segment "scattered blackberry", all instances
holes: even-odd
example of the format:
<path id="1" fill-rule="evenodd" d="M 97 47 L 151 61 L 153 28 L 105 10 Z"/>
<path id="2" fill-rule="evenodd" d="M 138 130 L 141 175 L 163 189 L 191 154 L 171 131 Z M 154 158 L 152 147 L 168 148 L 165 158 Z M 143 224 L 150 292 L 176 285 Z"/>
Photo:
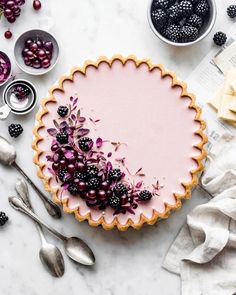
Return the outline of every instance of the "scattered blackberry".
<path id="1" fill-rule="evenodd" d="M 208 13 L 209 9 L 209 6 L 206 0 L 202 0 L 196 5 L 195 9 L 195 13 L 200 16 L 204 16 Z"/>
<path id="2" fill-rule="evenodd" d="M 93 177 L 97 176 L 98 172 L 98 168 L 94 165 L 89 165 L 87 168 L 86 173 L 89 178 L 93 178 Z"/>
<path id="3" fill-rule="evenodd" d="M 180 20 L 181 19 L 181 15 L 179 10 L 178 5 L 174 5 L 170 7 L 168 11 L 169 19 L 170 22 L 176 22 Z"/>
<path id="4" fill-rule="evenodd" d="M 78 140 L 80 141 L 78 142 L 80 150 L 84 152 L 86 152 L 90 151 L 93 145 L 93 141 L 92 139 L 87 137 L 84 137 Z"/>
<path id="5" fill-rule="evenodd" d="M 121 170 L 119 169 L 111 169 L 108 174 L 108 177 L 109 181 L 116 181 L 121 179 L 122 175 Z"/>
<path id="6" fill-rule="evenodd" d="M 76 184 L 72 183 L 68 186 L 68 191 L 69 191 L 71 195 L 77 195 L 79 191 L 78 188 L 78 186 Z"/>
<path id="7" fill-rule="evenodd" d="M 182 29 L 182 37 L 181 42 L 191 42 L 197 39 L 199 32 L 197 28 L 190 26 L 184 26 Z"/>
<path id="8" fill-rule="evenodd" d="M 225 33 L 221 32 L 218 32 L 214 35 L 213 39 L 214 43 L 219 46 L 221 46 L 225 44 L 227 39 L 227 37 Z"/>
<path id="9" fill-rule="evenodd" d="M 66 168 L 61 168 L 60 170 L 59 168 L 58 174 L 57 174 L 59 179 L 63 182 L 65 182 L 66 179 L 65 178 L 66 174 L 68 173 Z"/>
<path id="10" fill-rule="evenodd" d="M 153 9 L 167 9 L 177 1 L 173 0 L 155 0 L 152 5 Z"/>
<path id="11" fill-rule="evenodd" d="M 227 13 L 230 18 L 235 18 L 236 16 L 236 5 L 230 5 L 227 9 Z"/>
<path id="12" fill-rule="evenodd" d="M 110 207 L 112 207 L 114 209 L 119 209 L 121 205 L 121 201 L 119 197 L 115 195 L 112 195 L 109 199 L 109 203 Z"/>
<path id="13" fill-rule="evenodd" d="M 100 182 L 98 178 L 92 178 L 87 181 L 87 186 L 91 189 L 95 189 L 99 188 L 99 186 Z"/>
<path id="14" fill-rule="evenodd" d="M 57 112 L 60 117 L 64 117 L 67 116 L 69 110 L 68 107 L 64 106 L 59 106 L 58 110 L 57 111 Z"/>
<path id="15" fill-rule="evenodd" d="M 8 221 L 8 217 L 7 216 L 4 212 L 0 212 L 0 226 L 4 226 L 7 221 Z"/>
<path id="16" fill-rule="evenodd" d="M 116 196 L 120 197 L 126 194 L 127 194 L 128 190 L 126 186 L 122 183 L 118 183 L 114 188 L 113 191 Z"/>
<path id="17" fill-rule="evenodd" d="M 152 197 L 152 193 L 151 192 L 147 190 L 144 190 L 140 192 L 139 195 L 139 199 L 142 201 L 147 201 L 151 199 Z"/>
<path id="18" fill-rule="evenodd" d="M 181 16 L 185 18 L 191 15 L 193 10 L 193 6 L 191 2 L 189 1 L 181 1 L 178 6 L 179 12 L 181 15 Z"/>
<path id="19" fill-rule="evenodd" d="M 22 135 L 23 130 L 22 126 L 19 124 L 10 124 L 12 125 L 8 126 L 8 131 L 11 137 L 17 138 L 21 133 Z"/>
<path id="20" fill-rule="evenodd" d="M 187 20 L 185 25 L 194 27 L 198 29 L 200 29 L 202 26 L 203 22 L 201 17 L 195 14 L 194 14 L 190 16 Z"/>
<path id="21" fill-rule="evenodd" d="M 67 144 L 68 142 L 68 134 L 65 132 L 60 132 L 62 133 L 58 133 L 56 136 L 57 141 L 62 144 Z"/>
<path id="22" fill-rule="evenodd" d="M 84 173 L 77 171 L 76 171 L 74 175 L 74 178 L 77 179 L 82 180 L 80 181 L 85 181 L 86 180 L 88 175 L 86 174 L 88 173 Z"/>
<path id="23" fill-rule="evenodd" d="M 169 26 L 168 26 L 163 33 L 164 36 L 168 39 L 174 42 L 178 42 L 181 38 L 181 27 L 178 25 L 173 24 Z"/>
<path id="24" fill-rule="evenodd" d="M 167 15 L 165 11 L 161 9 L 157 9 L 152 12 L 152 21 L 154 25 L 158 30 L 162 28 L 163 28 L 167 21 Z"/>

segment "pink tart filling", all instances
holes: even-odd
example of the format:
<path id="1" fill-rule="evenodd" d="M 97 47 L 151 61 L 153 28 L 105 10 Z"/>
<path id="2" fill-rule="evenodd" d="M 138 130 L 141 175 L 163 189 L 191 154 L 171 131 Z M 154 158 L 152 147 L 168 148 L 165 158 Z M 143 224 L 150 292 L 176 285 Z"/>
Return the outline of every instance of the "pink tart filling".
<path id="1" fill-rule="evenodd" d="M 134 223 L 139 223 L 141 216 L 151 219 L 155 211 L 164 215 L 167 205 L 176 206 L 176 194 L 184 195 L 185 191 L 184 185 L 192 181 L 192 172 L 198 168 L 198 164 L 195 158 L 201 157 L 201 151 L 196 146 L 202 142 L 202 138 L 197 134 L 200 128 L 200 124 L 196 119 L 196 110 L 190 106 L 192 98 L 181 96 L 183 89 L 179 86 L 172 86 L 172 76 L 162 77 L 160 69 L 156 68 L 150 70 L 147 64 L 143 63 L 137 66 L 133 60 L 129 60 L 124 64 L 117 58 L 110 66 L 105 60 L 96 67 L 90 64 L 86 69 L 86 74 L 79 71 L 75 72 L 72 81 L 68 79 L 63 82 L 63 91 L 57 89 L 52 92 L 56 101 L 51 101 L 46 104 L 47 112 L 42 118 L 43 126 L 38 132 L 42 140 L 37 143 L 40 153 L 39 161 L 43 168 L 44 177 L 50 178 L 50 188 L 57 191 L 57 198 L 61 200 L 68 199 L 67 206 L 71 211 L 78 210 L 80 216 L 85 217 L 89 214 L 92 220 L 98 221 L 102 218 L 110 225 L 116 218 L 121 225 L 125 225 L 130 218 Z M 55 120 L 59 126 L 63 121 L 79 125 L 73 136 L 73 144 L 69 139 L 68 144 L 75 145 L 74 150 L 88 158 L 88 151 L 80 151 L 79 140 L 86 137 L 92 139 L 93 143 L 89 148 L 97 154 L 103 155 L 105 159 L 104 174 L 108 178 L 109 169 L 120 169 L 122 176 L 118 182 L 125 184 L 127 189 L 135 195 L 134 201 L 128 203 L 131 209 L 120 212 L 108 205 L 101 208 L 90 206 L 87 197 L 77 194 L 70 193 L 67 186 L 63 186 L 58 176 L 57 167 L 53 170 L 51 158 L 56 154 L 51 151 L 53 144 L 58 144 L 56 135 L 61 132 L 55 126 Z M 152 197 L 146 201 L 140 200 L 139 195 L 141 191 L 151 192 Z M 58 113 L 59 106 L 66 106 L 70 112 L 63 118 Z M 89 130 L 89 134 L 84 133 L 77 135 L 80 130 Z M 110 185 L 114 191 L 117 181 Z M 87 143 L 83 141 L 82 148 Z M 92 182 L 96 189 L 96 183 Z M 94 154 L 89 157 L 95 158 Z M 102 192 L 99 197 L 103 197 Z"/>

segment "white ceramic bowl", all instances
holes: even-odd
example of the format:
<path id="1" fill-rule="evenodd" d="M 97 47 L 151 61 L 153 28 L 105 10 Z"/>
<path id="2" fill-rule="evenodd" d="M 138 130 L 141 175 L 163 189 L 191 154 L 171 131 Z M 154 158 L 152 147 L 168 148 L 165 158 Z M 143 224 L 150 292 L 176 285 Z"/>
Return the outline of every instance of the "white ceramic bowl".
<path id="1" fill-rule="evenodd" d="M 150 0 L 148 5 L 147 14 L 148 20 L 150 27 L 155 35 L 164 42 L 168 44 L 181 47 L 195 44 L 203 39 L 209 34 L 213 27 L 215 23 L 217 12 L 217 10 L 215 0 L 207 0 L 208 3 L 210 8 L 209 19 L 205 21 L 203 26 L 200 31 L 199 37 L 195 40 L 191 42 L 184 43 L 180 43 L 174 42 L 170 40 L 165 37 L 160 33 L 157 30 L 153 24 L 151 16 L 153 0 Z"/>
<path id="2" fill-rule="evenodd" d="M 55 38 L 49 33 L 45 31 L 37 29 L 33 29 L 25 32 L 18 38 L 15 44 L 14 51 L 15 60 L 20 69 L 27 73 L 27 74 L 34 75 L 42 75 L 48 72 L 53 69 L 53 68 L 56 64 L 58 60 L 59 54 L 59 46 Z M 24 60 L 22 56 L 22 50 L 24 49 L 25 45 L 25 41 L 29 38 L 36 39 L 37 37 L 45 41 L 49 41 L 53 43 L 53 52 L 51 61 L 51 65 L 47 68 L 42 68 L 36 69 L 32 67 L 25 65 Z"/>

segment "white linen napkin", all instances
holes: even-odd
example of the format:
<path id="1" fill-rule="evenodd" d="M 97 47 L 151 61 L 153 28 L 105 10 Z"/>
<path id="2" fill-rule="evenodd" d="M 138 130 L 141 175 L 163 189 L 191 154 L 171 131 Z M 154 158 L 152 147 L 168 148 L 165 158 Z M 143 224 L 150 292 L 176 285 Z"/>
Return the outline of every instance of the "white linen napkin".
<path id="1" fill-rule="evenodd" d="M 231 295 L 236 294 L 236 137 L 229 134 L 224 134 L 211 150 L 208 157 L 208 166 L 202 178 L 202 185 L 213 197 L 208 203 L 198 206 L 191 211 L 187 218 L 186 224 L 182 228 L 168 251 L 163 263 L 163 267 L 170 271 L 180 275 L 182 283 L 182 295 Z"/>

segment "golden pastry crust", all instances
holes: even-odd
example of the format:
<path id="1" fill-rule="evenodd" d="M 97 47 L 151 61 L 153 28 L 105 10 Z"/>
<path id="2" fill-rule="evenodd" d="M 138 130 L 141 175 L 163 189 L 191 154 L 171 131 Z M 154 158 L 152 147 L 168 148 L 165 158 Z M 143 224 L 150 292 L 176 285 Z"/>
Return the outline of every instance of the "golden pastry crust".
<path id="1" fill-rule="evenodd" d="M 137 229 L 141 228 L 143 224 L 153 225 L 158 219 L 168 218 L 172 209 L 173 210 L 181 208 L 181 199 L 189 199 L 191 195 L 191 189 L 198 184 L 198 175 L 204 168 L 202 161 L 207 155 L 203 145 L 207 143 L 207 138 L 204 132 L 206 126 L 205 122 L 201 119 L 201 109 L 195 104 L 195 96 L 187 92 L 187 87 L 185 83 L 177 80 L 175 73 L 164 69 L 163 65 L 154 65 L 147 59 L 138 60 L 135 56 L 131 55 L 127 57 L 123 57 L 120 55 L 115 55 L 110 59 L 106 57 L 102 56 L 95 62 L 89 60 L 84 63 L 83 67 L 72 68 L 70 75 L 61 77 L 57 86 L 53 86 L 49 91 L 49 96 L 45 98 L 41 101 L 41 107 L 36 117 L 36 125 L 33 131 L 34 139 L 32 146 L 35 152 L 33 161 L 38 167 L 38 176 L 43 180 L 46 191 L 51 192 L 55 203 L 62 204 L 64 212 L 69 213 L 74 213 L 77 220 L 82 221 L 87 220 L 91 226 L 97 226 L 101 225 L 106 231 L 116 227 L 121 231 L 125 231 L 130 227 Z M 85 75 L 88 66 L 93 66 L 97 68 L 101 62 L 106 62 L 111 66 L 115 60 L 119 60 L 124 64 L 128 61 L 132 61 L 138 66 L 144 63 L 148 65 L 150 72 L 155 68 L 160 69 L 162 77 L 169 76 L 172 78 L 172 87 L 176 86 L 180 86 L 182 89 L 181 97 L 189 97 L 191 101 L 189 108 L 197 110 L 196 111 L 195 121 L 199 122 L 200 126 L 199 130 L 195 133 L 200 136 L 201 142 L 194 147 L 198 148 L 201 152 L 200 156 L 191 158 L 197 162 L 197 168 L 191 171 L 192 179 L 189 183 L 181 183 L 185 189 L 185 194 L 174 194 L 176 200 L 176 204 L 172 205 L 165 203 L 165 213 L 160 213 L 153 209 L 153 213 L 150 219 L 141 214 L 139 222 L 135 224 L 130 218 L 125 225 L 120 224 L 116 216 L 111 224 L 107 223 L 103 217 L 96 221 L 93 220 L 90 213 L 84 216 L 80 215 L 78 208 L 72 210 L 67 205 L 68 199 L 60 200 L 57 195 L 58 190 L 51 188 L 50 183 L 51 177 L 47 177 L 43 172 L 44 164 L 40 163 L 39 157 L 42 153 L 37 144 L 44 139 L 39 136 L 39 129 L 45 127 L 42 119 L 44 115 L 48 113 L 47 104 L 49 102 L 57 101 L 52 93 L 56 90 L 64 91 L 63 84 L 65 80 L 73 81 L 74 73 L 79 72 Z"/>

